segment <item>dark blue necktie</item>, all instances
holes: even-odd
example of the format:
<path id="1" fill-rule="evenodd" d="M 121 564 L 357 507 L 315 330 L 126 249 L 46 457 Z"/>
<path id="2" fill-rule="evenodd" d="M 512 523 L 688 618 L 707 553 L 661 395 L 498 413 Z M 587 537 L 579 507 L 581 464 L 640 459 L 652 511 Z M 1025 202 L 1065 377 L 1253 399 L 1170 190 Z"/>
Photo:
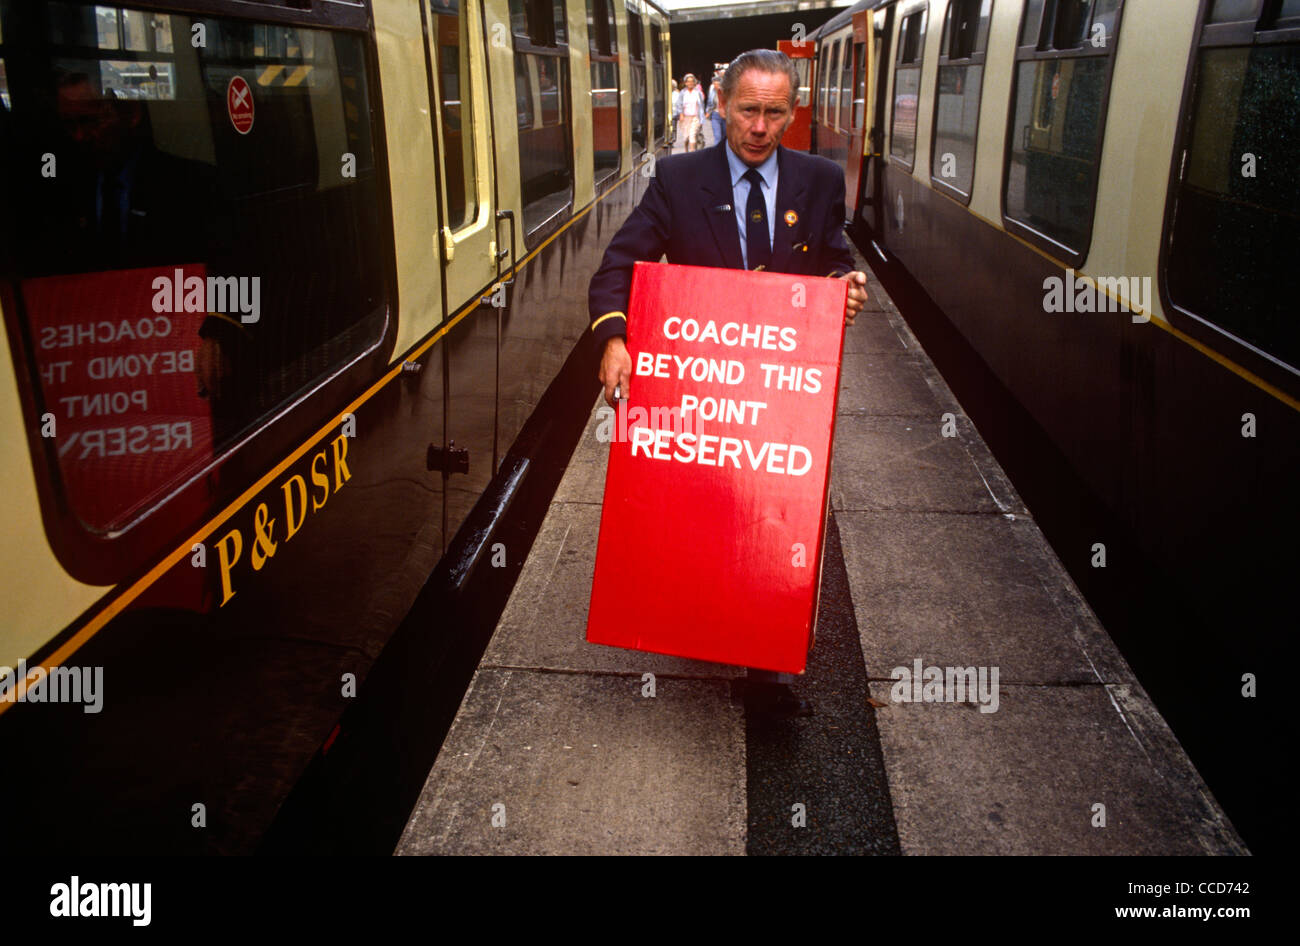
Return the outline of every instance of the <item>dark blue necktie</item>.
<path id="1" fill-rule="evenodd" d="M 771 257 L 771 249 L 768 224 L 766 214 L 766 203 L 762 190 L 762 177 L 756 169 L 750 167 L 743 176 L 750 184 L 746 208 L 746 232 L 748 269 L 755 270 L 761 266 L 765 268 L 769 264 Z"/>

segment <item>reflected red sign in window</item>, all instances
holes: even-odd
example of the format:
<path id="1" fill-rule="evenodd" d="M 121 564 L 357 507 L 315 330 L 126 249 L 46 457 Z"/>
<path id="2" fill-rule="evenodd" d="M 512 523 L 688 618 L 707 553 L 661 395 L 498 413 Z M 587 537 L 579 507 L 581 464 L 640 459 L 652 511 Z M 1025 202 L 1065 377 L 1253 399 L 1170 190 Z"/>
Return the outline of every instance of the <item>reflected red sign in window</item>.
<path id="1" fill-rule="evenodd" d="M 88 527 L 99 532 L 122 526 L 213 456 L 211 412 L 207 400 L 201 396 L 196 371 L 200 326 L 206 315 L 205 266 L 191 264 L 28 279 L 22 285 L 44 405 L 43 434 L 52 429 L 60 474 L 71 511 Z"/>

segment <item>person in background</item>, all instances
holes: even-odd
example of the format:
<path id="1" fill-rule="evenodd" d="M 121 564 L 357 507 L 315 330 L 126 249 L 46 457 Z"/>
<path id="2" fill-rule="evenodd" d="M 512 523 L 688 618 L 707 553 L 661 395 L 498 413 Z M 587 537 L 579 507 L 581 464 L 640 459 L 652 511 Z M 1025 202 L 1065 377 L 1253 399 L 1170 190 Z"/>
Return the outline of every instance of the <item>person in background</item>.
<path id="1" fill-rule="evenodd" d="M 681 95 L 676 79 L 671 80 L 671 109 L 670 148 L 675 147 L 677 136 L 681 105 L 680 101 Z"/>
<path id="2" fill-rule="evenodd" d="M 681 129 L 685 140 L 685 152 L 696 151 L 696 138 L 704 112 L 704 98 L 694 75 L 688 73 L 684 78 L 684 87 L 680 94 Z"/>
<path id="3" fill-rule="evenodd" d="M 715 75 L 709 92 L 706 108 L 706 115 L 710 120 L 715 144 L 723 142 L 725 138 L 725 120 L 718 108 L 718 99 L 721 88 L 720 75 Z"/>

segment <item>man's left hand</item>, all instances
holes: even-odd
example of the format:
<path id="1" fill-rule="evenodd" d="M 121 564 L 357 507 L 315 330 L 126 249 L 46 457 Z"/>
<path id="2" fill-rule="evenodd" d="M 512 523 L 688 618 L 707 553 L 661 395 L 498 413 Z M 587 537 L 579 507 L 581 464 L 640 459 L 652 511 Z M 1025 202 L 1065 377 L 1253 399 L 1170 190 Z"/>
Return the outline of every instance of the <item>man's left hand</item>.
<path id="1" fill-rule="evenodd" d="M 856 317 L 868 300 L 867 285 L 867 278 L 864 272 L 854 271 L 840 277 L 849 283 L 849 288 L 845 310 L 845 326 L 852 325 Z"/>

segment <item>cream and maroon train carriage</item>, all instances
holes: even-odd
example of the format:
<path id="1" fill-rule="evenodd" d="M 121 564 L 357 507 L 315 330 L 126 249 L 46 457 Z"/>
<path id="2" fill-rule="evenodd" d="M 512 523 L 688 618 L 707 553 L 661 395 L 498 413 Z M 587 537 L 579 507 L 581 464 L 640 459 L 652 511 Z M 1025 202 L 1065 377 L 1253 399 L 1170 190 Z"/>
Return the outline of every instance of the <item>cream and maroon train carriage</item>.
<path id="1" fill-rule="evenodd" d="M 111 4 L 0 0 L 0 161 L 5 169 L 0 409 L 11 443 L 3 455 L 5 541 L 0 666 L 25 669 L 0 683 L 0 754 L 41 762 L 0 786 L 0 810 L 24 813 L 11 827 L 46 850 L 252 851 L 309 765 L 348 742 L 347 710 L 366 695 L 369 675 L 400 637 L 433 642 L 465 633 L 436 603 L 465 593 L 492 560 L 512 499 L 527 487 L 550 430 L 539 406 L 567 375 L 581 376 L 579 425 L 593 391 L 590 368 L 564 373 L 584 355 L 585 287 L 602 244 L 646 188 L 645 163 L 664 148 L 668 119 L 669 30 L 665 12 L 647 0 L 197 0 Z M 419 767 L 410 746 L 391 747 L 403 764 Z"/>
<path id="2" fill-rule="evenodd" d="M 1300 125 L 1300 3 L 1288 0 L 866 0 L 830 20 L 814 35 L 813 148 L 846 165 L 848 215 L 866 253 L 881 252 L 932 300 L 1027 413 L 1102 510 L 1093 539 L 1059 551 L 1068 565 L 1115 586 L 1158 588 L 1124 649 L 1233 817 L 1245 821 L 1267 792 L 1231 779 L 1234 753 L 1263 750 L 1257 702 L 1242 697 L 1243 677 L 1278 663 L 1279 642 L 1293 624 L 1294 530 L 1300 519 L 1300 327 L 1288 281 L 1300 235 L 1300 188 L 1289 164 Z M 1197 680 L 1206 698 L 1178 706 L 1161 701 L 1159 679 Z M 1096 574 L 1094 543 L 1133 551 Z"/>

